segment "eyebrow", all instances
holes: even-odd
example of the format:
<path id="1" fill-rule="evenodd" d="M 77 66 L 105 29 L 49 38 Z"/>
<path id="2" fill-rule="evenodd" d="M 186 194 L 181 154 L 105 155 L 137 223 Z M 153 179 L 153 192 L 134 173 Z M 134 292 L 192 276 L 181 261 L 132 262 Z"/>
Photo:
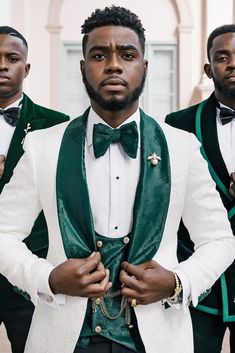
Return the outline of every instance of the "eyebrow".
<path id="1" fill-rule="evenodd" d="M 222 50 L 218 50 L 213 53 L 214 56 L 220 54 L 227 54 L 231 51 L 227 49 L 220 49 Z"/>
<path id="2" fill-rule="evenodd" d="M 110 47 L 109 45 L 105 46 L 107 45 L 96 45 L 92 46 L 89 50 L 89 54 L 90 53 L 94 51 L 110 51 Z M 117 48 L 119 50 L 123 50 L 121 51 L 128 50 L 133 50 L 138 51 L 137 47 L 131 44 L 126 44 L 128 45 L 118 45 Z"/>

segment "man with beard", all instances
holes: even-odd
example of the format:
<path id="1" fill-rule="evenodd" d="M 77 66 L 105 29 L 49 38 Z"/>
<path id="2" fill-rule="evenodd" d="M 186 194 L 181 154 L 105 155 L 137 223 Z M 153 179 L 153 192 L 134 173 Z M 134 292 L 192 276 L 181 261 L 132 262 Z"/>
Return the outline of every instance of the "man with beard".
<path id="1" fill-rule="evenodd" d="M 206 100 L 199 104 L 183 110 L 170 114 L 166 117 L 166 122 L 175 127 L 194 133 L 202 144 L 201 151 L 204 157 L 208 162 L 211 175 L 215 182 L 224 205 L 234 234 L 235 234 L 235 172 L 235 123 L 234 119 L 235 113 L 235 24 L 218 27 L 210 34 L 207 44 L 207 51 L 209 63 L 205 64 L 204 69 L 208 77 L 213 80 L 215 89 L 211 96 Z M 231 352 L 235 352 L 235 264 L 234 262 L 220 278 L 212 288 L 210 294 L 200 302 L 196 308 L 190 308 L 193 323 L 195 347 L 195 353 L 214 353 L 221 352 L 222 343 L 226 328 L 229 328 Z M 178 257 L 180 261 L 187 259 L 193 252 L 194 245 L 183 222 L 182 221 L 179 230 L 179 236 Z"/>
<path id="2" fill-rule="evenodd" d="M 192 330 L 188 304 L 191 299 L 195 306 L 201 293 L 207 290 L 234 259 L 235 242 L 221 201 L 208 172 L 206 163 L 200 154 L 199 145 L 194 136 L 164 124 L 159 124 L 139 109 L 139 96 L 142 90 L 147 69 L 147 62 L 144 58 L 145 37 L 142 25 L 138 17 L 127 9 L 114 5 L 103 10 L 97 9 L 82 25 L 84 60 L 81 61 L 81 73 L 92 104 L 83 115 L 69 123 L 28 135 L 24 145 L 25 153 L 12 179 L 0 198 L 0 271 L 15 285 L 27 293 L 36 307 L 24 353 L 136 353 L 193 353 Z M 47 220 L 49 232 L 49 249 L 47 259 L 40 259 L 31 254 L 21 241 L 28 235 L 33 220 L 42 208 Z M 179 265 L 176 257 L 177 231 L 182 215 L 190 231 L 192 239 L 198 248 L 190 259 Z"/>

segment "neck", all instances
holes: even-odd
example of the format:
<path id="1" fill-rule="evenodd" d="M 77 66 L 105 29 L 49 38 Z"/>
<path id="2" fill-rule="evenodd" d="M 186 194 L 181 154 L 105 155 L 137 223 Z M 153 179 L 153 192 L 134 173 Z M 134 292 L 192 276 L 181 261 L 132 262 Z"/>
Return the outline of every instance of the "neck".
<path id="1" fill-rule="evenodd" d="M 223 104 L 232 109 L 235 110 L 235 97 L 226 97 L 220 92 L 216 90 L 215 91 L 215 95 L 218 101 Z"/>
<path id="2" fill-rule="evenodd" d="M 0 106 L 3 110 L 4 109 L 15 102 L 19 99 L 20 99 L 22 95 L 22 91 L 18 91 L 20 92 L 16 92 L 18 93 L 11 96 L 0 96 Z"/>
<path id="3" fill-rule="evenodd" d="M 137 111 L 138 107 L 138 101 L 135 102 L 130 106 L 125 109 L 118 111 L 110 111 L 102 109 L 98 104 L 93 101 L 92 100 L 91 105 L 93 109 L 107 124 L 113 128 L 116 128 L 126 121 L 127 119 Z"/>

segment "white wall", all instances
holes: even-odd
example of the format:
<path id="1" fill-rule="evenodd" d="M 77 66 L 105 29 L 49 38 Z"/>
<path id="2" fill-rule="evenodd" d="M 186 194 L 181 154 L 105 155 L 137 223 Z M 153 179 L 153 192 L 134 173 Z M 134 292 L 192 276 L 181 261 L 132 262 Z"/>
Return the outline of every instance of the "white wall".
<path id="1" fill-rule="evenodd" d="M 95 8 L 113 4 L 114 0 L 42 0 L 38 1 L 28 0 L 0 0 L 0 24 L 7 24 L 13 26 L 24 34 L 29 44 L 29 60 L 32 65 L 32 70 L 25 84 L 25 91 L 34 99 L 44 105 L 59 109 L 59 101 L 61 66 L 61 41 L 81 41 L 80 27 L 84 20 Z M 219 25 L 232 22 L 233 16 L 233 0 L 188 0 L 148 0 L 144 2 L 133 0 L 120 0 L 117 4 L 129 8 L 139 15 L 146 30 L 146 39 L 162 42 L 177 41 L 184 38 L 184 47 L 180 45 L 180 62 L 179 83 L 181 98 L 181 107 L 194 103 L 202 98 L 203 91 L 208 83 L 202 75 L 202 70 L 205 60 L 205 43 L 209 32 Z M 53 29 L 54 35 L 50 34 Z M 50 25 L 48 30 L 48 20 Z"/>

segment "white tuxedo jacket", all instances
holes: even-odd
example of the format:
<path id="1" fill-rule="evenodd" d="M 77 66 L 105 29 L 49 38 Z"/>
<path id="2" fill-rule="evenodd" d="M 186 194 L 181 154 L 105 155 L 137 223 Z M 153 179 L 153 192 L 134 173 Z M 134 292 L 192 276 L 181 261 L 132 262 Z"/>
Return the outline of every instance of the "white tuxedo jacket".
<path id="1" fill-rule="evenodd" d="M 2 192 L 0 199 L 0 271 L 13 284 L 30 294 L 31 300 L 36 306 L 26 346 L 25 353 L 73 353 L 83 323 L 87 302 L 86 298 L 66 296 L 65 304 L 56 307 L 49 306 L 46 299 L 44 303 L 38 299 L 37 285 L 40 269 L 55 266 L 66 260 L 58 222 L 55 189 L 56 169 L 61 140 L 68 122 L 48 129 L 31 133 L 27 137 L 25 143 L 25 153 L 16 168 L 12 179 Z M 154 259 L 167 268 L 183 271 L 189 280 L 193 305 L 197 305 L 198 297 L 211 286 L 234 260 L 235 244 L 225 210 L 209 174 L 206 163 L 201 156 L 198 143 L 193 135 L 173 128 L 165 124 L 161 124 L 167 140 L 171 167 L 171 194 L 169 208 L 162 241 Z M 144 306 L 139 305 L 135 310 L 141 335 L 147 353 L 193 353 L 192 330 L 188 307 L 184 310 L 171 307 L 167 309 L 159 302 Z M 28 250 L 22 241 L 30 233 L 33 223 L 41 209 L 44 210 L 49 232 L 49 249 L 47 259 L 39 259 Z M 197 251 L 186 261 L 178 265 L 176 256 L 177 240 L 177 232 L 181 216 L 190 233 Z M 156 212 L 162 208 L 160 204 Z M 63 171 L 69 175 L 70 171 Z"/>

